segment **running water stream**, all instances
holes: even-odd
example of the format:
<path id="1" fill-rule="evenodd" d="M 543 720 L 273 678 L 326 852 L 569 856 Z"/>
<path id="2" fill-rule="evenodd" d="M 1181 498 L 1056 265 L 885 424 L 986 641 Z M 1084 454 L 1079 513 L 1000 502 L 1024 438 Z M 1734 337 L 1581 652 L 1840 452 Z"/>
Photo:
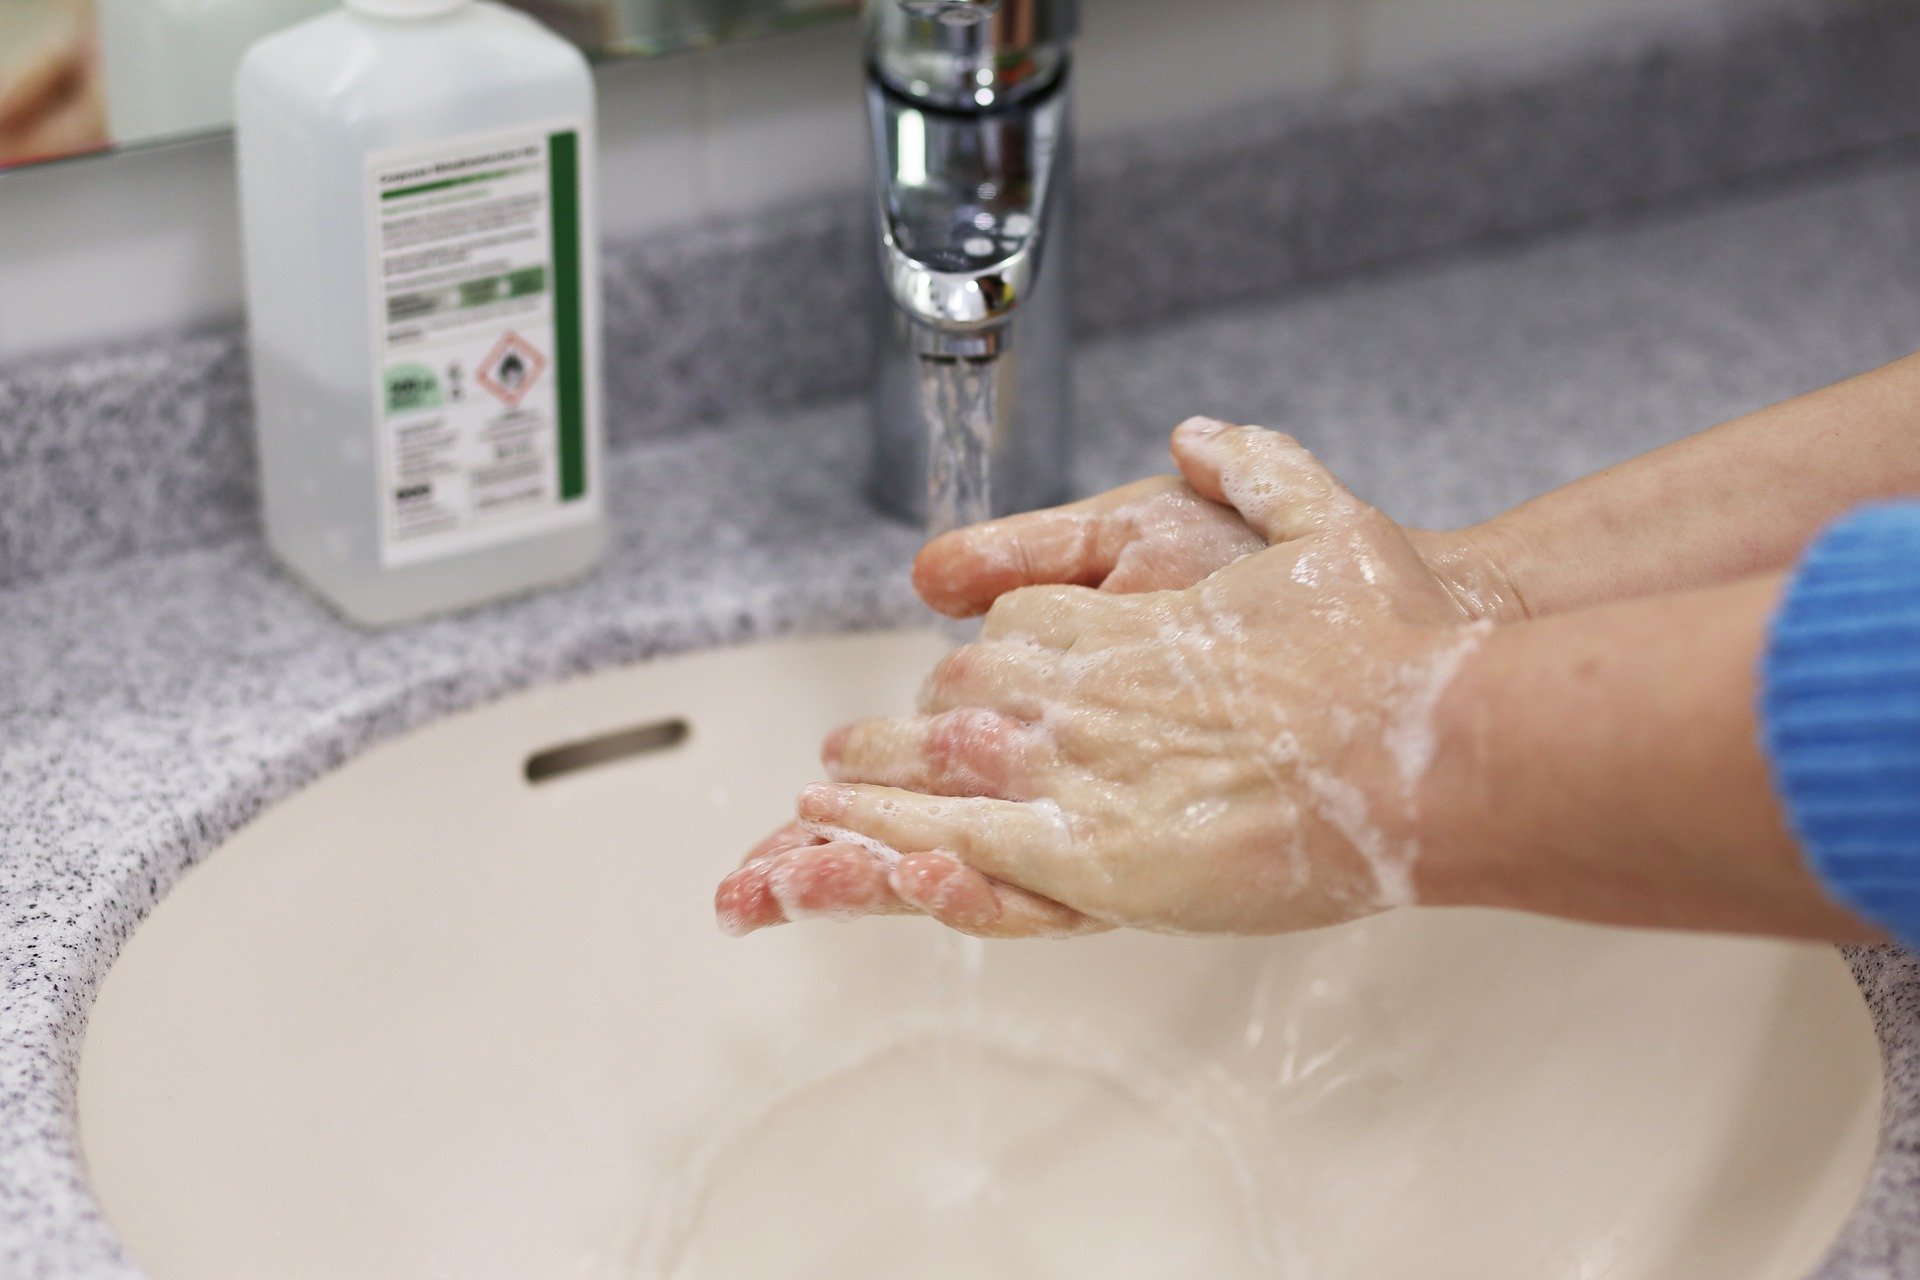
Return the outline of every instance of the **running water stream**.
<path id="1" fill-rule="evenodd" d="M 931 1164 L 928 1193 L 939 1207 L 963 1220 L 991 1212 L 995 1181 L 987 1134 L 988 1018 L 982 998 L 987 947 L 981 939 L 943 930 L 938 961 L 943 977 L 944 1001 L 952 1032 L 934 1045 L 934 1072 L 940 1093 L 938 1129 L 947 1135 L 947 1150 Z M 999 412 L 996 361 L 928 357 L 922 360 L 920 374 L 923 410 L 928 426 L 928 493 L 926 533 L 928 540 L 993 518 L 992 450 Z M 1268 959 L 1256 984 L 1246 1032 L 1248 1049 L 1258 1049 L 1282 974 L 1277 959 Z M 942 630 L 956 646 L 978 638 L 977 621 L 943 621 Z"/>
<path id="2" fill-rule="evenodd" d="M 995 361 L 928 357 L 920 365 L 923 407 L 928 426 L 928 493 L 926 535 L 930 539 L 992 518 L 991 450 L 998 412 Z M 985 1108 L 981 1035 L 985 948 L 983 940 L 943 930 L 941 966 L 945 976 L 946 1000 L 957 1025 L 957 1034 L 945 1041 L 937 1063 L 948 1126 L 952 1129 L 949 1168 L 935 1194 L 957 1210 L 986 1197 L 992 1181 L 985 1146 Z M 977 637 L 978 624 L 968 621 L 943 622 L 942 630 L 957 646 Z"/>
<path id="3" fill-rule="evenodd" d="M 996 361 L 927 357 L 921 363 L 921 391 L 928 428 L 928 494 L 926 532 L 928 539 L 992 518 L 991 452 L 998 410 Z M 978 628 L 972 622 L 948 623 L 947 632 L 958 644 L 972 639 Z"/>

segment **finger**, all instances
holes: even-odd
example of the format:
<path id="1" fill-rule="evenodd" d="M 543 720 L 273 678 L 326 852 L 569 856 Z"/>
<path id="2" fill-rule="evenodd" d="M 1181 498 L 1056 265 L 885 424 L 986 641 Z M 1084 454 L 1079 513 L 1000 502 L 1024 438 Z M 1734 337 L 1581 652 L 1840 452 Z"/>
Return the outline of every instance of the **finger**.
<path id="1" fill-rule="evenodd" d="M 799 822 L 795 821 L 769 836 L 753 847 L 742 860 L 743 866 L 802 846 L 819 843 L 818 839 L 805 829 Z"/>
<path id="2" fill-rule="evenodd" d="M 947 853 L 928 853 L 906 857 L 890 872 L 890 884 L 900 900 L 948 927 L 972 936 L 991 939 L 1066 938 L 1102 932 L 1112 927 L 1055 902 L 994 880 Z"/>
<path id="3" fill-rule="evenodd" d="M 821 784 L 808 788 L 800 797 L 799 814 L 808 829 L 828 838 L 873 843 L 901 856 L 947 850 L 993 878 L 1056 900 L 1071 903 L 1087 869 L 1074 857 L 1068 825 L 1056 808 L 985 798 L 931 797 L 897 789 L 865 785 Z"/>
<path id="4" fill-rule="evenodd" d="M 785 922 L 785 917 L 773 895 L 768 876 L 772 862 L 798 850 L 826 843 L 795 821 L 775 832 L 750 849 L 735 872 L 723 879 L 716 891 L 715 910 L 722 930 L 733 936 L 744 936 L 758 929 Z"/>
<path id="5" fill-rule="evenodd" d="M 716 889 L 714 907 L 717 921 L 722 931 L 731 937 L 743 937 L 760 929 L 785 922 L 785 916 L 772 894 L 768 876 L 771 861 L 763 859 L 747 863 L 723 879 Z"/>
<path id="6" fill-rule="evenodd" d="M 824 919 L 845 920 L 880 914 L 901 914 L 913 910 L 898 900 L 889 883 L 890 864 L 866 848 L 847 843 L 831 842 L 794 851 L 769 863 L 767 874 L 769 889 L 788 921 Z"/>
<path id="7" fill-rule="evenodd" d="M 830 736 L 821 755 L 831 777 L 838 782 L 876 784 L 933 795 L 1021 800 L 1033 794 L 1035 778 L 1052 760 L 1048 737 L 1043 730 L 982 707 L 963 707 L 937 715 L 870 721 L 849 726 Z"/>
<path id="8" fill-rule="evenodd" d="M 867 916 L 909 914 L 917 909 L 903 903 L 889 885 L 889 865 L 866 848 L 845 843 L 819 842 L 750 862 L 723 880 L 715 895 L 716 916 L 723 931 L 736 937 L 779 924 L 818 919 L 848 920 Z"/>
<path id="9" fill-rule="evenodd" d="M 1236 512 L 1195 495 L 1191 500 L 1194 507 L 1218 514 L 1198 517 L 1175 537 L 1142 537 L 1127 545 L 1116 560 L 1112 573 L 1100 584 L 1101 590 L 1112 593 L 1131 594 L 1187 589 L 1244 557 L 1267 548 L 1266 540 L 1247 526 Z"/>
<path id="10" fill-rule="evenodd" d="M 983 640 L 1023 639 L 1052 649 L 1067 650 L 1089 630 L 1112 616 L 1118 601 L 1088 588 L 1069 586 L 1027 587 L 1000 596 L 988 611 L 982 631 Z"/>
<path id="11" fill-rule="evenodd" d="M 1200 495 L 1232 507 L 1271 544 L 1286 541 L 1327 529 L 1366 509 L 1308 450 L 1286 435 L 1256 427 L 1237 426 L 1197 417 L 1177 427 L 1172 439 L 1172 454 L 1186 479 Z"/>
<path id="12" fill-rule="evenodd" d="M 1030 723 L 1041 718 L 1048 700 L 1048 691 L 1059 688 L 1054 652 L 1023 642 L 983 642 L 956 648 L 938 663 L 922 689 L 919 701 L 921 713 L 931 715 L 963 707 L 987 708 Z"/>
<path id="13" fill-rule="evenodd" d="M 1108 579 L 1139 529 L 1135 513 L 1187 487 L 1172 477 L 1151 477 L 1066 506 L 1014 516 L 958 530 L 931 541 L 917 556 L 912 570 L 915 589 L 929 606 L 948 616 L 967 617 L 982 614 L 999 596 L 1023 587 L 1039 585 L 1101 586 Z"/>

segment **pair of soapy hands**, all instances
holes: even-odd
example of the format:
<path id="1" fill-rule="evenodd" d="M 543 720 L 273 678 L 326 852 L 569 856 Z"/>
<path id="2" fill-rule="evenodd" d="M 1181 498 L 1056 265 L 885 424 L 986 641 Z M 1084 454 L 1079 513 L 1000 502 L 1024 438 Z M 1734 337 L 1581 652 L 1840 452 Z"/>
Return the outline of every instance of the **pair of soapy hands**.
<path id="1" fill-rule="evenodd" d="M 1355 497 L 1299 445 L 1278 433 L 1194 418 L 1174 432 L 1171 451 L 1182 475 L 1138 482 L 1077 504 L 967 528 L 929 543 L 915 563 L 915 587 L 932 608 L 953 616 L 986 615 L 981 638 L 943 660 L 923 690 L 919 715 L 854 724 L 831 735 L 822 754 L 833 783 L 810 787 L 799 799 L 798 820 L 755 848 L 715 897 L 721 926 L 736 935 L 788 921 L 918 912 L 964 933 L 988 938 L 1067 937 L 1121 927 L 1185 933 L 1261 934 L 1327 925 L 1416 900 L 1420 894 L 1421 782 L 1434 751 L 1434 705 L 1488 623 L 1508 610 L 1495 568 L 1441 535 L 1406 530 Z"/>

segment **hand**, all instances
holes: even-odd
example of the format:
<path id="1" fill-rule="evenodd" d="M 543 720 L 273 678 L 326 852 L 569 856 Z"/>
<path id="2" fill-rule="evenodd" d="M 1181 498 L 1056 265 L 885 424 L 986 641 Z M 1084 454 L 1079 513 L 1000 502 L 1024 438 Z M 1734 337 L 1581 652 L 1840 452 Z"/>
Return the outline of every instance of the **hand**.
<path id="1" fill-rule="evenodd" d="M 1408 534 L 1353 498 L 1294 444 L 1270 433 L 1195 420 L 1175 434 L 1174 451 L 1193 488 L 1153 481 L 1074 507 L 965 531 L 929 546 L 915 572 L 924 595 L 948 612 L 963 613 L 985 596 L 1045 576 L 1086 583 L 1176 582 L 1236 557 L 1246 542 L 1205 512 L 1191 513 L 1196 494 L 1233 503 L 1264 542 L 1288 542 L 1286 583 L 1266 583 L 1274 552 L 1220 575 L 1221 590 L 1271 594 L 1272 601 L 1330 605 L 1338 573 L 1392 567 L 1401 594 L 1418 593 L 1449 622 L 1461 623 L 1498 598 L 1465 585 L 1493 578 L 1490 568 L 1449 547 L 1443 535 Z M 882 837 L 831 811 L 832 796 L 850 802 L 866 792 L 811 794 L 802 814 L 811 821 L 763 845 L 720 890 L 722 921 L 738 933 L 786 919 L 921 910 L 963 931 L 991 936 L 1078 933 L 1118 922 L 1170 928 L 1206 927 L 1191 901 L 1184 922 L 1083 897 L 1068 911 L 1035 882 L 1022 891 L 987 873 L 986 859 L 959 860 L 941 846 L 896 854 Z M 1056 725 L 1033 720 L 1038 687 L 1026 686 L 1027 716 L 994 707 L 985 690 L 968 702 L 966 671 L 980 660 L 1005 663 L 1031 647 L 1003 621 L 1037 593 L 1019 592 L 989 618 L 988 641 L 949 658 L 929 690 L 928 716 L 847 729 L 830 741 L 825 757 L 835 777 L 854 783 L 886 783 L 941 797 L 1059 801 L 1042 782 L 1071 789 L 1060 770 L 1043 779 L 1044 738 L 1058 748 Z M 1123 661 L 1118 644 L 1106 644 L 1098 677 L 1037 660 L 1025 664 L 1028 677 L 1051 689 L 1055 721 L 1076 697 L 1111 704 L 1097 685 L 1130 682 L 1136 693 L 1181 704 L 1174 712 L 1205 713 L 1179 673 L 1196 643 L 1211 652 L 1220 640 L 1207 617 L 1183 617 L 1170 595 L 1137 602 L 1162 609 L 1154 634 Z M 1164 530 L 1163 522 L 1142 519 L 1136 497 L 1161 502 L 1219 538 L 1211 554 L 1163 531 L 1158 539 L 1116 537 L 1115 528 L 1075 531 L 1091 512 L 1129 511 L 1127 530 Z M 1241 740 L 1212 743 L 1220 762 L 1273 771 L 1272 752 Z M 1374 856 L 1367 866 L 1374 900 L 1404 897 L 1406 876 Z M 1151 805 L 1150 790 L 1118 777 L 1130 766 L 1117 757 L 1092 771 L 1092 782 L 1137 790 L 1135 809 Z M 990 535 L 1015 529 L 1044 535 L 1012 555 Z M 1133 752 L 1153 775 L 1151 748 L 1116 741 L 1118 756 Z M 1334 809 L 1326 793 L 1307 797 L 1323 827 Z M 1108 621 L 1137 630 L 1147 615 L 1130 608 Z M 1354 734 L 1361 716 L 1336 713 L 1336 733 Z M 1156 850 L 1182 833 L 1141 829 Z M 1339 779 L 1316 775 L 1305 782 L 1322 793 L 1339 789 Z M 1336 899 L 1359 902 L 1365 892 L 1322 885 Z M 1226 793 L 1192 800 L 1229 808 Z M 1153 828 L 1134 815 L 1121 828 Z M 1292 928 L 1313 921 L 1295 910 Z"/>
<path id="2" fill-rule="evenodd" d="M 1190 485 L 1173 476 L 1148 478 L 1064 507 L 1020 515 L 951 532 L 929 543 L 914 562 L 914 587 L 931 608 L 953 617 L 982 615 L 1002 594 L 1027 586 L 1073 584 L 1121 594 L 1189 587 L 1238 559 L 1266 547 L 1266 541 L 1229 507 L 1201 497 Z"/>
<path id="3" fill-rule="evenodd" d="M 1035 584 L 1075 583 L 1117 593 L 1186 587 L 1267 543 L 1229 508 L 1202 498 L 1174 477 L 1154 477 L 1057 509 L 1014 516 L 946 534 L 923 549 L 914 566 L 915 587 L 930 606 L 953 617 L 977 616 L 1006 591 Z M 1102 928 L 1067 909 L 987 880 L 950 857 L 932 855 L 896 860 L 855 844 L 814 835 L 795 822 L 756 846 L 716 894 L 716 911 L 724 929 L 737 935 L 789 921 L 883 914 L 929 914 L 962 931 L 984 936 L 1066 935 Z M 836 734 L 823 751 L 824 764 L 834 770 L 843 736 Z"/>

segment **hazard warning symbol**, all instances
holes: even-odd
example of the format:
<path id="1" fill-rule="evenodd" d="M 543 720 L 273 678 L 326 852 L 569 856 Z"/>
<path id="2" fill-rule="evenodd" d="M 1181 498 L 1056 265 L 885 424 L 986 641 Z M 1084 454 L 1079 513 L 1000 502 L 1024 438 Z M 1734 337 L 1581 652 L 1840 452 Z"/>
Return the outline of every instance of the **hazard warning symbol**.
<path id="1" fill-rule="evenodd" d="M 535 384 L 547 366 L 547 360 L 533 345 L 516 333 L 510 332 L 502 338 L 476 372 L 475 378 L 480 385 L 510 408 L 518 406 Z"/>

